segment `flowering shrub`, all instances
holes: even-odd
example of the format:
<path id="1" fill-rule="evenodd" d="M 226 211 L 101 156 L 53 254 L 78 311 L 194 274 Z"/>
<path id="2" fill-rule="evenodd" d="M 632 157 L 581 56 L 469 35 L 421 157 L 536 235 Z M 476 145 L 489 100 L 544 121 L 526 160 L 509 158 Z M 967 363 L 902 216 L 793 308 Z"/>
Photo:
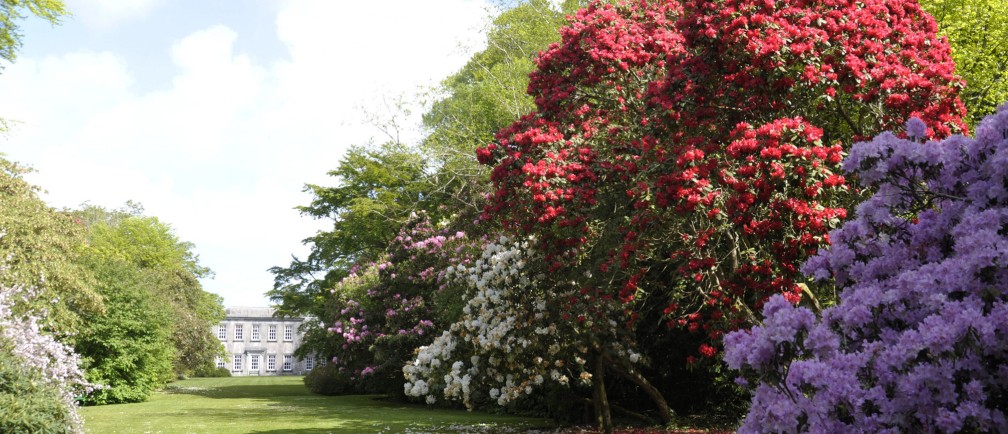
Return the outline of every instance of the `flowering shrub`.
<path id="1" fill-rule="evenodd" d="M 542 54 L 528 88 L 538 108 L 499 133 L 495 142 L 477 150 L 477 159 L 493 168 L 494 193 L 484 215 L 517 232 L 537 234 L 539 250 L 555 275 L 564 280 L 589 266 L 594 276 L 587 284 L 622 300 L 631 312 L 652 316 L 642 309 L 658 310 L 669 325 L 709 336 L 696 350 L 701 356 L 714 357 L 723 332 L 753 322 L 757 310 L 771 294 L 783 294 L 793 301 L 801 297 L 798 264 L 829 242 L 828 232 L 844 217 L 845 179 L 837 173 L 844 146 L 892 127 L 913 114 L 928 122 L 927 137 L 942 137 L 965 128 L 962 105 L 956 96 L 962 82 L 955 76 L 947 43 L 935 36 L 934 21 L 911 0 L 765 2 L 753 0 L 706 2 L 702 0 L 595 2 L 577 13 L 562 33 L 562 41 Z"/>
<path id="2" fill-rule="evenodd" d="M 429 345 L 419 348 L 416 359 L 402 367 L 407 382 L 404 387 L 406 395 L 425 399 L 430 404 L 441 398 L 461 401 L 471 409 L 489 401 L 503 406 L 532 393 L 546 382 L 567 386 L 573 384 L 591 384 L 592 374 L 586 359 L 604 351 L 638 362 L 641 356 L 622 344 L 614 322 L 600 322 L 567 308 L 586 298 L 584 293 L 572 284 L 556 291 L 543 291 L 544 275 L 536 264 L 542 260 L 533 248 L 535 239 L 517 240 L 503 236 L 485 245 L 481 256 L 471 263 L 448 267 L 447 279 L 469 285 L 463 317 Z M 595 310 L 614 309 L 620 312 L 620 306 L 612 302 L 599 301 L 579 306 L 582 312 L 590 305 Z M 556 303 L 554 298 L 559 295 L 570 303 Z"/>
<path id="3" fill-rule="evenodd" d="M 431 332 L 447 327 L 439 320 L 435 301 L 442 288 L 439 276 L 446 264 L 454 262 L 467 253 L 468 240 L 463 232 L 451 232 L 434 228 L 424 214 L 412 218 L 391 243 L 385 254 L 375 261 L 354 267 L 349 275 L 332 290 L 335 315 L 328 323 L 327 327 L 337 352 L 329 368 L 351 384 L 339 390 L 362 392 L 397 392 L 401 390 L 401 368 L 419 346 L 430 342 L 434 337 Z"/>
<path id="4" fill-rule="evenodd" d="M 33 416 L 34 411 L 43 411 L 38 407 L 33 409 L 23 404 L 38 401 L 39 395 L 18 395 L 17 382 L 0 381 L 0 401 L 4 402 L 0 411 L 0 426 L 11 431 L 35 431 L 40 429 L 42 423 L 51 423 L 60 428 L 54 432 L 83 432 L 82 421 L 77 412 L 76 396 L 92 391 L 95 386 L 85 381 L 78 355 L 70 348 L 40 330 L 38 317 L 30 315 L 17 315 L 11 309 L 15 301 L 29 303 L 37 296 L 36 291 L 28 288 L 0 286 L 0 350 L 3 354 L 4 376 L 12 373 L 6 369 L 12 357 L 24 371 L 17 375 L 18 379 L 26 377 L 42 384 L 33 384 L 30 389 L 20 391 L 20 393 L 37 390 L 52 390 L 54 402 L 39 402 L 45 409 L 47 422 L 32 421 L 40 425 L 16 426 L 17 421 Z"/>
<path id="5" fill-rule="evenodd" d="M 731 368 L 740 369 L 748 379 L 757 381 L 750 411 L 741 432 L 1008 432 L 1005 398 L 1008 394 L 1008 108 L 1007 104 L 980 123 L 974 140 L 961 136 L 923 143 L 928 131 L 921 119 L 911 119 L 906 126 L 907 140 L 887 132 L 853 147 L 843 167 L 857 174 L 861 183 L 877 192 L 857 208 L 856 217 L 831 234 L 832 247 L 807 261 L 802 271 L 821 280 L 831 279 L 843 288 L 839 304 L 824 311 L 821 318 L 776 296 L 763 307 L 764 325 L 732 333 L 725 338 L 725 359 Z"/>

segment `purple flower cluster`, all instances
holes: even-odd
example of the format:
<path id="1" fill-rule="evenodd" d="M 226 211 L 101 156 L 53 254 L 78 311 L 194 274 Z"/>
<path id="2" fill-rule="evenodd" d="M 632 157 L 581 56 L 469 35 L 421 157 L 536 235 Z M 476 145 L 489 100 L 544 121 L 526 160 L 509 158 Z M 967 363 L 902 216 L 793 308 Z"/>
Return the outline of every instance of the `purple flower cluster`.
<path id="1" fill-rule="evenodd" d="M 740 432 L 1008 432 L 1008 263 L 1008 108 L 1006 104 L 979 125 L 974 139 L 956 136 L 937 142 L 920 143 L 927 126 L 915 118 L 907 123 L 907 140 L 887 133 L 853 147 L 843 166 L 876 194 L 857 207 L 856 217 L 831 234 L 832 247 L 807 261 L 802 271 L 818 280 L 833 280 L 842 290 L 839 304 L 823 311 L 820 320 L 810 311 L 776 296 L 764 306 L 764 325 L 725 336 L 725 361 L 744 374 L 740 382 L 755 385 L 752 405 Z"/>

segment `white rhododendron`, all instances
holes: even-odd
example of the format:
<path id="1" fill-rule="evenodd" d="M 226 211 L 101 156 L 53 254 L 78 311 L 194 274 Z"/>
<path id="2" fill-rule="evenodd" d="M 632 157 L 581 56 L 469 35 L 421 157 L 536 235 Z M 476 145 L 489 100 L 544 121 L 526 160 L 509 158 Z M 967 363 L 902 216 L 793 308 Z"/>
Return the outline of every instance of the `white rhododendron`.
<path id="1" fill-rule="evenodd" d="M 440 398 L 461 401 L 470 408 L 488 401 L 502 406 L 524 395 L 528 395 L 547 381 L 566 386 L 574 382 L 590 384 L 590 376 L 585 365 L 590 337 L 597 336 L 599 325 L 589 320 L 572 318 L 570 313 L 559 300 L 577 300 L 579 294 L 575 282 L 564 288 L 542 288 L 543 276 L 532 266 L 537 260 L 533 239 L 517 240 L 503 236 L 485 246 L 481 256 L 469 265 L 462 264 L 449 267 L 446 273 L 448 278 L 469 288 L 462 318 L 429 345 L 418 349 L 415 359 L 403 368 L 406 381 L 404 391 L 409 396 L 424 398 L 429 404 Z M 638 361 L 640 356 L 621 348 L 611 348 Z"/>

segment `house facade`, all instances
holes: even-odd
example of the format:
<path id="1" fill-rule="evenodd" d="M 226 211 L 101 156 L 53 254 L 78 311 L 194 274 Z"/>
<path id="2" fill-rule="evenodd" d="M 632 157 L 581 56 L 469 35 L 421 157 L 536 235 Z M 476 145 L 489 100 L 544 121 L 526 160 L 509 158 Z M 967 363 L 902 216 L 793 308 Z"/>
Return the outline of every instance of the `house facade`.
<path id="1" fill-rule="evenodd" d="M 217 367 L 229 369 L 233 376 L 260 375 L 303 375 L 312 370 L 317 364 L 313 356 L 298 360 L 293 354 L 301 343 L 302 337 L 299 328 L 305 318 L 273 318 L 274 308 L 262 308 L 236 307 L 225 309 L 226 316 L 213 331 L 225 347 L 226 356 L 217 358 Z"/>

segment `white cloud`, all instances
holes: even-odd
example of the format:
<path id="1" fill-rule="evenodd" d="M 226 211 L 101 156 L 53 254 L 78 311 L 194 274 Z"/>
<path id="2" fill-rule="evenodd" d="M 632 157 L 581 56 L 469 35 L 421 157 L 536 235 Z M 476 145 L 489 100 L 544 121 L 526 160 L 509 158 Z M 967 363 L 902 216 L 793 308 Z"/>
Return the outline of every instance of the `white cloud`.
<path id="1" fill-rule="evenodd" d="M 364 2 L 300 1 L 285 3 L 277 18 L 277 38 L 290 49 L 290 59 L 258 65 L 248 53 L 235 53 L 235 42 L 242 35 L 221 24 L 185 35 L 169 47 L 149 47 L 169 54 L 178 69 L 171 82 L 155 90 L 136 88 L 130 67 L 134 60 L 115 53 L 75 52 L 35 59 L 23 57 L 0 76 L 0 116 L 22 121 L 4 146 L 12 159 L 31 164 L 40 171 L 29 179 L 48 190 L 53 205 L 72 207 L 85 201 L 116 208 L 129 199 L 142 202 L 150 213 L 173 225 L 180 238 L 195 243 L 203 262 L 218 274 L 206 287 L 225 296 L 226 304 L 265 304 L 263 294 L 273 283 L 265 268 L 288 263 L 291 253 L 305 253 L 299 242 L 326 225 L 300 217 L 292 208 L 311 200 L 301 189 L 304 183 L 330 183 L 325 173 L 335 167 L 345 148 L 381 134 L 364 123 L 362 111 L 383 113 L 383 102 L 436 82 L 459 68 L 471 54 L 458 45 L 478 46 L 486 5 L 482 1 L 453 0 L 436 3 L 399 0 Z M 111 23 L 149 13 L 156 0 L 125 8 L 113 1 L 83 0 L 79 3 L 102 11 Z M 406 121 L 419 122 L 416 114 Z"/>

